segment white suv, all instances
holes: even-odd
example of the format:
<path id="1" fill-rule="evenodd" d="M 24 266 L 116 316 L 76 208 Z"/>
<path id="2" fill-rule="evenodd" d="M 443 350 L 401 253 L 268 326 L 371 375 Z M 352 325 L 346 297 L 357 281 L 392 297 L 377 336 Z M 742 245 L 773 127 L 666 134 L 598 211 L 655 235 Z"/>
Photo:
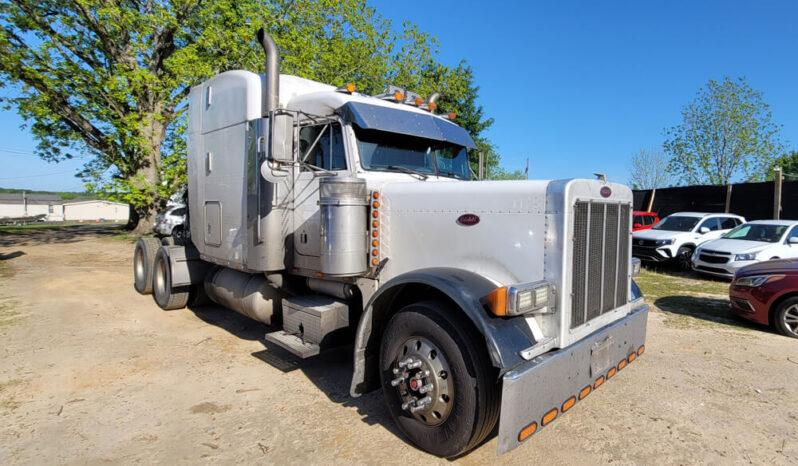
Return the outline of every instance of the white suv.
<path id="1" fill-rule="evenodd" d="M 633 256 L 645 261 L 660 262 L 676 260 L 681 268 L 688 269 L 692 268 L 691 259 L 693 252 L 697 246 L 707 241 L 719 238 L 727 232 L 741 224 L 745 223 L 745 219 L 738 215 L 723 213 L 678 212 L 666 217 L 650 229 L 636 232 L 632 234 Z"/>

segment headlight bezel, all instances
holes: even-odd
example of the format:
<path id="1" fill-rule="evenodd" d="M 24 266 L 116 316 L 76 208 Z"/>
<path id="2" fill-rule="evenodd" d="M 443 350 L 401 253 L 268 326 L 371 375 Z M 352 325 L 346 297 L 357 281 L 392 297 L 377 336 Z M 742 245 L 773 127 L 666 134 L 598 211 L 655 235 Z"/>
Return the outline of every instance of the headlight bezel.
<path id="1" fill-rule="evenodd" d="M 783 274 L 765 274 L 763 275 L 754 275 L 735 278 L 733 282 L 733 285 L 750 288 L 758 288 L 766 284 L 781 280 L 786 276 Z"/>
<path id="2" fill-rule="evenodd" d="M 675 239 L 670 238 L 672 239 L 661 239 L 653 240 L 656 242 L 654 243 L 656 247 L 665 246 L 674 244 Z"/>
<path id="3" fill-rule="evenodd" d="M 734 259 L 734 261 L 751 261 L 756 260 L 756 253 L 744 253 L 742 254 L 735 254 Z"/>

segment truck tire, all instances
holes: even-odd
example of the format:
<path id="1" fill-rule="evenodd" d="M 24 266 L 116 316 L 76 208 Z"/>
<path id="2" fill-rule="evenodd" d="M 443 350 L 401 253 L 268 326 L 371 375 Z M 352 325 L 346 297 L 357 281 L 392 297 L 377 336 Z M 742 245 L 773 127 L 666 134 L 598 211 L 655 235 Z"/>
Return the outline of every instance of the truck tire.
<path id="1" fill-rule="evenodd" d="M 156 255 L 152 281 L 153 295 L 156 302 L 162 309 L 167 310 L 179 309 L 185 307 L 189 299 L 190 286 L 173 287 L 171 277 L 171 268 L 169 258 L 165 248 L 160 248 Z"/>
<path id="2" fill-rule="evenodd" d="M 155 261 L 155 257 L 160 246 L 160 241 L 156 238 L 140 238 L 135 245 L 133 266 L 134 272 L 134 288 L 141 294 L 148 294 L 152 293 L 153 278 L 153 273 Z"/>
<path id="3" fill-rule="evenodd" d="M 483 340 L 476 331 L 451 317 L 457 313 L 442 302 L 426 301 L 406 306 L 390 319 L 382 338 L 380 352 L 380 368 L 383 391 L 387 406 L 397 426 L 410 441 L 425 451 L 441 457 L 454 457 L 473 449 L 493 430 L 499 415 L 499 387 L 496 376 L 484 348 Z"/>
<path id="4" fill-rule="evenodd" d="M 798 297 L 791 297 L 780 303 L 773 315 L 773 323 L 777 331 L 783 335 L 794 338 L 798 338 Z"/>

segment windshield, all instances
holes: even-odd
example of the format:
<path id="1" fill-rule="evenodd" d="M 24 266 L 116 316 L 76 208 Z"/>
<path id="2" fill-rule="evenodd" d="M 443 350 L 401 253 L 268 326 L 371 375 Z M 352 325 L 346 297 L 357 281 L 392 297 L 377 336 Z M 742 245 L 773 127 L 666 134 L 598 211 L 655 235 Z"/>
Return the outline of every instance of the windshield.
<path id="1" fill-rule="evenodd" d="M 679 231 L 684 232 L 691 231 L 701 218 L 698 217 L 672 216 L 668 216 L 651 228 L 653 229 L 671 231 Z"/>
<path id="2" fill-rule="evenodd" d="M 779 241 L 783 234 L 786 230 L 788 226 L 782 225 L 748 224 L 744 224 L 734 229 L 725 235 L 724 238 L 729 239 L 733 239 L 755 241 L 766 242 L 771 243 Z"/>
<path id="3" fill-rule="evenodd" d="M 367 170 L 379 170 L 409 172 L 414 172 L 424 175 L 437 175 L 466 180 L 470 180 L 470 172 L 466 148 L 453 143 L 376 130 L 366 130 L 353 125 L 357 138 L 362 167 Z"/>

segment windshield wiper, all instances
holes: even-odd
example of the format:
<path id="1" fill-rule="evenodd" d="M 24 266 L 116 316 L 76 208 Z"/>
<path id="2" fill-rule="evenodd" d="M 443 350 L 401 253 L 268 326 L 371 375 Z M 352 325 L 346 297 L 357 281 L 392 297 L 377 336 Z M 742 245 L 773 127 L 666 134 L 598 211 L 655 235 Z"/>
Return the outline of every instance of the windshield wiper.
<path id="1" fill-rule="evenodd" d="M 385 168 L 392 170 L 396 170 L 404 172 L 410 174 L 414 174 L 419 176 L 425 180 L 428 178 L 428 175 L 424 173 L 404 166 L 392 165 L 383 165 L 371 164 L 370 167 Z"/>

